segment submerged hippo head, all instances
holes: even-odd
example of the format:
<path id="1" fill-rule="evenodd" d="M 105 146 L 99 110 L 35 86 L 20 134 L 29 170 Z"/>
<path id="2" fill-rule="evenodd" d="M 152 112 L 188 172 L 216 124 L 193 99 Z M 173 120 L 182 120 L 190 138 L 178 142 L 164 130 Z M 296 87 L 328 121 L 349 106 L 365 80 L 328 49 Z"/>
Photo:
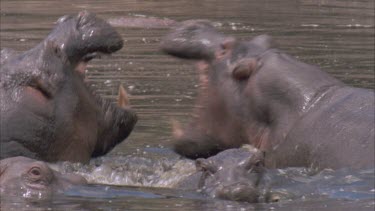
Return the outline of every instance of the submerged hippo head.
<path id="1" fill-rule="evenodd" d="M 0 161 L 0 191 L 1 197 L 15 197 L 13 196 L 24 197 L 30 199 L 45 199 L 51 197 L 53 194 L 61 192 L 75 185 L 81 185 L 87 183 L 86 179 L 79 175 L 73 174 L 67 174 L 63 175 L 58 172 L 53 170 L 44 162 L 24 157 L 12 157 Z"/>
<path id="2" fill-rule="evenodd" d="M 250 149 L 246 148 L 241 148 L 239 149 L 229 149 L 209 158 L 205 159 L 201 158 L 196 160 L 196 166 L 198 171 L 202 172 L 199 184 L 200 188 L 203 192 L 208 194 L 212 197 L 230 200 L 252 202 L 259 202 L 262 196 L 262 191 L 258 188 L 264 172 L 264 156 L 262 152 L 254 148 Z"/>
<path id="3" fill-rule="evenodd" d="M 19 55 L 10 50 L 3 50 L 1 56 L 0 109 L 0 134 L 1 154 L 2 158 L 21 155 L 48 161 L 64 160 L 78 162 L 86 162 L 92 157 L 103 155 L 109 151 L 117 144 L 124 140 L 131 132 L 136 122 L 137 118 L 134 112 L 127 108 L 124 89 L 120 88 L 121 100 L 117 106 L 95 95 L 84 82 L 84 76 L 85 64 L 99 54 L 110 54 L 122 48 L 123 42 L 119 34 L 106 22 L 87 12 L 82 12 L 75 16 L 65 16 L 59 19 L 56 27 L 42 42 L 35 47 Z"/>

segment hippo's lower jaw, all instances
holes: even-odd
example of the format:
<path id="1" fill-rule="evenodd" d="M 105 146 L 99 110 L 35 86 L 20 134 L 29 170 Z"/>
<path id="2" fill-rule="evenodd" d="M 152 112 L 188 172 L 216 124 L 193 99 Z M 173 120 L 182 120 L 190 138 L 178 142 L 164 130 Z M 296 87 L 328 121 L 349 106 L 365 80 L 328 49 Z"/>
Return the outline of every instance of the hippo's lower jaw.
<path id="1" fill-rule="evenodd" d="M 96 157 L 104 155 L 111 150 L 118 144 L 127 138 L 133 129 L 137 121 L 137 115 L 130 107 L 128 96 L 127 92 L 122 85 L 119 86 L 118 99 L 116 103 L 101 97 L 92 89 L 91 84 L 85 81 L 86 68 L 89 61 L 101 54 L 107 54 L 102 52 L 91 52 L 88 58 L 85 54 L 81 60 L 77 62 L 74 73 L 77 83 L 80 83 L 79 88 L 82 91 L 81 98 L 86 98 L 84 103 L 88 103 L 92 111 L 88 114 L 77 113 L 79 124 L 81 125 L 76 128 L 79 130 L 83 127 L 91 127 L 92 131 L 77 131 L 75 136 L 77 139 L 72 140 L 72 145 L 67 145 L 64 149 L 57 153 L 47 157 L 46 160 L 51 161 L 65 160 L 73 162 L 82 162 L 87 163 L 91 157 Z M 85 147 L 77 143 L 84 143 L 88 148 L 82 153 L 77 153 L 75 147 Z M 95 113 L 95 120 L 96 124 L 93 123 L 94 119 L 90 120 L 86 116 L 93 112 Z M 96 133 L 97 134 L 86 134 L 89 133 Z M 69 110 L 65 111 L 66 112 L 72 112 Z M 81 109 L 88 109 L 85 107 Z"/>
<path id="2" fill-rule="evenodd" d="M 133 129 L 138 119 L 136 113 L 130 109 L 130 106 L 126 91 L 121 84 L 119 90 L 117 105 L 98 96 L 97 100 L 101 106 L 102 115 L 98 123 L 98 135 L 95 148 L 91 156 L 94 157 L 102 156 L 111 150 L 118 144 L 120 143 L 128 137 Z"/>

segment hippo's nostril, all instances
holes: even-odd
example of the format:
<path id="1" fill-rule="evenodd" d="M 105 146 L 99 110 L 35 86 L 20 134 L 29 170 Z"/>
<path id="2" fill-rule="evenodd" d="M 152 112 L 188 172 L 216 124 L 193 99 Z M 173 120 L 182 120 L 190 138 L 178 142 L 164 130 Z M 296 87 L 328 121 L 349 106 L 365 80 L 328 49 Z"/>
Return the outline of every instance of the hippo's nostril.
<path id="1" fill-rule="evenodd" d="M 93 15 L 92 15 L 87 11 L 84 10 L 84 11 L 79 12 L 77 16 L 77 20 L 76 29 L 80 29 L 83 26 L 87 24 L 89 20 L 88 21 L 90 14 L 93 18 Z"/>

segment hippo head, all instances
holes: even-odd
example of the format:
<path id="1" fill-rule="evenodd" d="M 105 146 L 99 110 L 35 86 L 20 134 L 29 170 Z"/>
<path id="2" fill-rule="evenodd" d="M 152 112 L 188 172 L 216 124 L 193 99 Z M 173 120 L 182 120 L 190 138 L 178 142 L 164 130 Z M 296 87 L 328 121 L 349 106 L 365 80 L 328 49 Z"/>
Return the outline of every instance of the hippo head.
<path id="1" fill-rule="evenodd" d="M 2 197 L 6 196 L 11 197 L 15 196 L 28 198 L 29 199 L 46 199 L 52 196 L 53 194 L 61 192 L 75 185 L 81 185 L 87 183 L 86 179 L 79 175 L 73 174 L 67 174 L 63 175 L 58 172 L 53 170 L 44 162 L 20 156 L 19 157 L 15 157 L 4 159 L 0 161 L 0 193 Z"/>
<path id="2" fill-rule="evenodd" d="M 198 105 L 192 122 L 184 129 L 174 129 L 176 142 L 174 148 L 176 152 L 189 158 L 206 157 L 214 154 L 224 149 L 236 147 L 241 144 L 248 143 L 268 153 L 265 166 L 277 168 L 300 166 L 320 169 L 325 168 L 351 167 L 358 168 L 363 165 L 372 166 L 374 155 L 373 147 L 363 147 L 373 145 L 374 105 L 374 95 L 373 90 L 356 89 L 349 87 L 318 68 L 300 61 L 274 48 L 271 38 L 266 35 L 257 36 L 250 40 L 239 40 L 218 32 L 208 21 L 186 21 L 176 28 L 165 37 L 161 45 L 162 50 L 168 54 L 181 58 L 194 60 L 198 60 L 198 69 L 201 82 L 201 88 L 197 100 Z M 362 159 L 366 155 L 368 159 Z"/>
<path id="3" fill-rule="evenodd" d="M 106 22 L 87 12 L 81 12 L 76 16 L 65 16 L 59 19 L 55 28 L 42 42 L 35 47 L 19 55 L 10 50 L 3 50 L 1 56 L 0 109 L 0 130 L 1 157 L 23 156 L 50 161 L 66 160 L 76 162 L 87 162 L 92 157 L 103 155 L 109 151 L 117 144 L 124 140 L 131 132 L 137 120 L 135 113 L 128 108 L 125 89 L 121 88 L 119 105 L 115 105 L 93 93 L 84 81 L 84 74 L 86 63 L 100 54 L 110 54 L 122 48 L 123 42 L 119 34 Z"/>
<path id="4" fill-rule="evenodd" d="M 258 202 L 261 198 L 261 191 L 258 186 L 262 178 L 264 171 L 264 153 L 252 147 L 251 149 L 247 148 L 231 149 L 226 150 L 216 155 L 206 159 L 202 158 L 196 159 L 196 164 L 197 170 L 202 172 L 199 187 L 200 185 L 201 190 L 213 197 L 230 200 L 251 202 L 249 203 Z"/>
<path id="5" fill-rule="evenodd" d="M 248 80 L 261 64 L 258 60 L 258 56 L 261 55 L 271 47 L 271 39 L 265 35 L 259 36 L 250 41 L 239 41 L 232 37 L 220 34 L 208 21 L 188 21 L 184 22 L 165 37 L 161 44 L 161 49 L 168 54 L 172 55 L 179 58 L 197 60 L 197 68 L 199 73 L 200 87 L 194 119 L 183 130 L 175 126 L 174 133 L 176 141 L 174 147 L 175 151 L 180 154 L 190 158 L 207 157 L 215 154 L 227 148 L 238 147 L 243 144 L 250 143 L 248 139 L 248 125 L 244 124 L 244 107 L 246 107 L 248 102 L 244 101 L 243 92 Z M 260 110 L 255 117 L 263 118 L 264 111 Z M 256 136 L 260 134 L 254 133 L 251 136 Z"/>

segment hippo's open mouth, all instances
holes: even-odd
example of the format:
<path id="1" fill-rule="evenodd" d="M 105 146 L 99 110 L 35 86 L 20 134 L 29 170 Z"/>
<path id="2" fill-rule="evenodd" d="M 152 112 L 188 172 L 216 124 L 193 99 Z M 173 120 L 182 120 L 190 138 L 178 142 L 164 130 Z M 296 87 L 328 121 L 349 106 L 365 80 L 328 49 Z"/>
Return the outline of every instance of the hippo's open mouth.
<path id="1" fill-rule="evenodd" d="M 97 95 L 84 80 L 88 61 L 103 55 L 109 55 L 123 48 L 123 41 L 119 33 L 105 21 L 88 12 L 84 11 L 75 16 L 65 16 L 59 19 L 55 28 L 42 42 L 33 48 L 19 55 L 1 54 L 1 79 L 0 83 L 1 93 L 1 102 L 6 102 L 1 110 L 1 120 L 8 124 L 1 124 L 1 157 L 8 157 L 21 155 L 48 161 L 66 160 L 77 162 L 87 162 L 92 157 L 103 155 L 125 139 L 131 132 L 137 120 L 136 114 L 128 108 L 125 90 L 121 86 L 118 106 Z M 8 57 L 2 55 L 13 55 Z"/>
<path id="2" fill-rule="evenodd" d="M 87 71 L 88 73 L 88 68 L 89 62 L 93 60 L 94 59 L 102 58 L 104 56 L 110 56 L 110 54 L 106 54 L 99 52 L 94 52 L 86 55 L 78 62 L 75 68 L 75 70 L 78 74 L 82 76 L 82 78 L 85 78 Z"/>
<path id="3" fill-rule="evenodd" d="M 77 73 L 84 78 L 88 62 L 95 58 L 101 57 L 101 55 L 109 55 L 119 50 L 123 47 L 123 41 L 121 37 L 108 23 L 103 20 L 98 18 L 93 14 L 84 11 L 75 16 L 63 16 L 57 22 L 58 24 L 54 30 L 48 35 L 46 39 L 34 48 L 18 56 L 6 56 L 7 53 L 13 53 L 10 49 L 2 50 L 2 54 L 1 61 L 3 74 L 14 78 L 2 81 L 2 85 L 6 88 L 12 88 L 16 82 L 21 86 L 28 88 L 26 91 L 40 99 L 38 103 L 42 103 L 44 98 L 51 99 L 56 93 L 59 85 L 69 76 L 67 71 L 73 69 Z"/>

